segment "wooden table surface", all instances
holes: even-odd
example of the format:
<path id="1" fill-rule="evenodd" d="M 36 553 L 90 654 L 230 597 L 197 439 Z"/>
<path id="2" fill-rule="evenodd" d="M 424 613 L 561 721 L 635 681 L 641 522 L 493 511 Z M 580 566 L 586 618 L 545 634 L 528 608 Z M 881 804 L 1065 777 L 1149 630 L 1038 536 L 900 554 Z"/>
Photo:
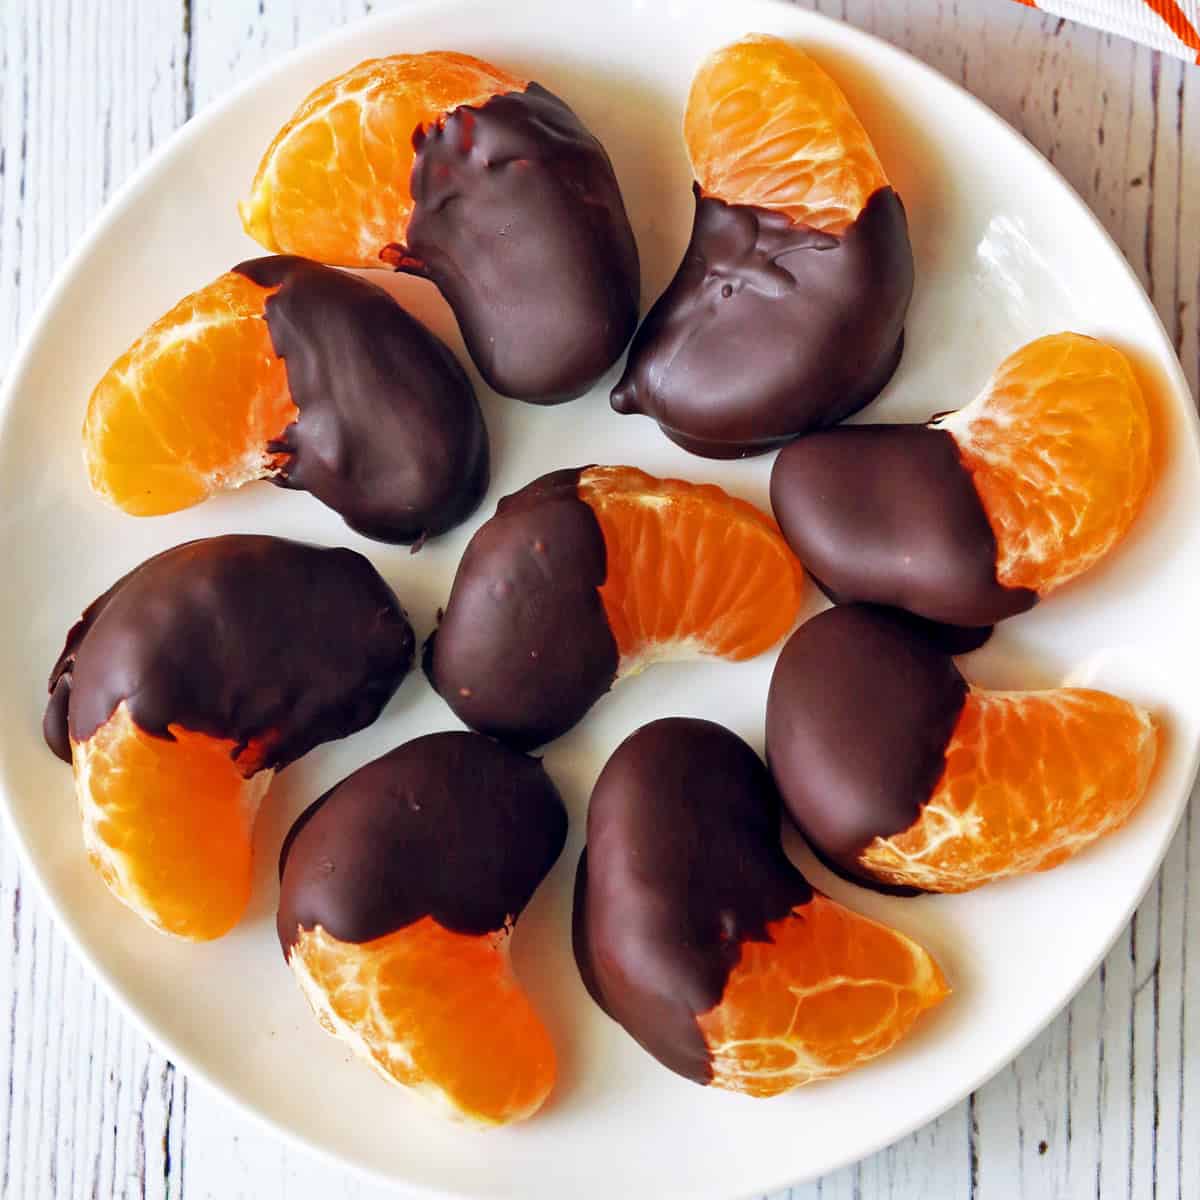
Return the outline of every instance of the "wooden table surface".
<path id="1" fill-rule="evenodd" d="M 1189 811 L 1157 881 L 1107 960 L 1053 1026 L 993 1081 L 928 1128 L 857 1166 L 791 1192 L 791 1200 L 1200 1200 L 1200 884 L 1189 886 L 1194 860 L 1200 870 L 1200 823 Z M 0 1200 L 70 1197 L 186 1197 L 372 1200 L 393 1194 L 287 1147 L 189 1080 L 153 1048 L 79 964 L 0 832 Z M 0 364 L 6 366 L 59 266 L 115 188 L 159 144 L 200 109 L 261 66 L 337 25 L 388 4 L 374 0 L 0 0 Z M 818 0 L 813 6 L 901 45 L 977 95 L 1016 127 L 1063 172 L 1115 237 L 1143 281 L 1182 359 L 1194 394 L 1200 377 L 1200 70 L 1002 0 Z"/>

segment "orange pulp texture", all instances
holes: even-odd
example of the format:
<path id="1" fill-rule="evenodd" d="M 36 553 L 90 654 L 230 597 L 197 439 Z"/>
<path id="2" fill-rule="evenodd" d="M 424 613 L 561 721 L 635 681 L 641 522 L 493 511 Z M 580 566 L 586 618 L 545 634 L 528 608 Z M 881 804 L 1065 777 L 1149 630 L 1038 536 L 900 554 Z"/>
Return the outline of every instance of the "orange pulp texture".
<path id="1" fill-rule="evenodd" d="M 263 289 L 238 273 L 228 272 L 206 287 L 192 293 L 159 319 L 111 366 L 91 395 L 83 430 L 84 457 L 91 485 L 97 494 L 124 511 L 140 516 L 168 513 L 196 504 L 215 492 L 269 476 L 281 467 L 284 456 L 268 452 L 268 442 L 281 436 L 298 415 L 288 387 L 285 363 L 275 355 L 264 315 L 265 301 L 274 289 Z"/>
<path id="2" fill-rule="evenodd" d="M 731 204 L 752 205 L 785 213 L 793 222 L 839 235 L 856 219 L 873 193 L 889 183 L 868 135 L 835 81 L 803 51 L 780 39 L 762 35 L 749 37 L 715 52 L 702 64 L 693 81 L 684 118 L 684 136 L 696 180 L 705 193 Z"/>
<path id="3" fill-rule="evenodd" d="M 87 854 L 113 893 L 154 928 L 191 940 L 209 940 L 223 935 L 237 923 L 249 899 L 251 887 L 252 831 L 256 811 L 273 775 L 269 769 L 254 773 L 253 761 L 234 762 L 234 743 L 169 726 L 174 741 L 141 731 L 122 702 L 108 721 L 83 743 L 72 743 L 73 768 Z"/>
<path id="4" fill-rule="evenodd" d="M 248 200 L 239 205 L 245 231 L 270 251 L 303 255 L 333 265 L 380 268 L 383 248 L 404 241 L 413 204 L 409 183 L 414 160 L 413 136 L 420 128 L 434 125 L 459 106 L 478 106 L 497 94 L 525 90 L 527 82 L 470 55 L 445 51 L 398 55 L 366 61 L 315 89 L 276 135 L 260 162 Z"/>
<path id="5" fill-rule="evenodd" d="M 727 982 L 720 1004 L 697 1020 L 712 1057 L 714 1086 L 763 1098 L 816 1080 L 841 1074 L 887 1051 L 909 1031 L 921 1012 L 941 1002 L 950 992 L 940 968 L 927 951 L 904 935 L 856 914 L 818 893 L 784 919 L 768 925 L 769 942 L 747 942 Z"/>
<path id="6" fill-rule="evenodd" d="M 337 940 L 320 927 L 301 931 L 288 960 L 321 1025 L 367 1060 L 386 1080 L 411 1088 L 455 1117 L 488 1126 L 526 1119 L 541 1106 L 553 1086 L 556 1073 L 555 1053 L 548 1034 L 513 974 L 508 955 L 508 930 L 480 937 L 454 933 L 426 917 L 391 934 L 359 945 Z"/>
<path id="7" fill-rule="evenodd" d="M 604 536 L 608 573 L 600 593 L 620 654 L 619 675 L 633 674 L 655 661 L 705 655 L 740 661 L 763 653 L 788 632 L 799 615 L 804 572 L 770 516 L 715 486 L 658 479 L 632 467 L 590 467 L 580 476 L 579 495 L 594 511 Z"/>
<path id="8" fill-rule="evenodd" d="M 1144 795 L 1156 755 L 1157 733 L 1149 713 L 1109 694 L 1093 690 L 1066 688 L 1022 693 L 971 691 L 948 745 L 944 772 L 915 824 L 902 833 L 870 843 L 859 861 L 883 881 L 941 892 L 961 892 L 1002 877 L 1054 868 L 1128 819 Z"/>
<path id="9" fill-rule="evenodd" d="M 1030 588 L 1043 596 L 1089 568 L 1120 541 L 1138 513 L 1151 482 L 1151 426 L 1148 408 L 1130 363 L 1122 353 L 1106 343 L 1076 333 L 1059 333 L 1031 342 L 1005 360 L 976 401 L 935 423 L 953 435 L 964 463 L 970 471 L 997 540 L 997 578 L 1005 586 Z"/>

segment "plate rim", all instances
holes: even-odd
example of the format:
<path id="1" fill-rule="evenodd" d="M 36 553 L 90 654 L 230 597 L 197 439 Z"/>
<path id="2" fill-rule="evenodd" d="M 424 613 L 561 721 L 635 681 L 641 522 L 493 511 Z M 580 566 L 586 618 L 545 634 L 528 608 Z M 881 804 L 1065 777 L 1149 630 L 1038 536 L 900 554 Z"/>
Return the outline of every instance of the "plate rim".
<path id="1" fill-rule="evenodd" d="M 0 394 L 0 438 L 5 437 L 20 383 L 78 269 L 129 204 L 168 160 L 185 153 L 193 140 L 246 97 L 305 60 L 318 58 L 374 28 L 392 28 L 429 11 L 477 8 L 481 0 L 409 0 L 402 7 L 371 14 L 337 26 L 266 63 L 224 95 L 202 107 L 152 149 L 102 205 L 57 270 L 14 351 Z M 0 813 L 25 879 L 32 879 L 60 934 L 121 1011 L 161 1055 L 254 1124 L 293 1147 L 380 1185 L 432 1200 L 471 1200 L 475 1193 L 427 1185 L 400 1178 L 308 1138 L 242 1099 L 215 1075 L 172 1047 L 171 1038 L 143 1013 L 115 976 L 91 953 L 44 878 L 21 831 L 4 772 L 0 772 Z M 1031 169 L 1068 196 L 1080 216 L 1104 242 L 1139 299 L 1169 354 L 1160 362 L 1172 390 L 1185 399 L 1186 423 L 1195 453 L 1200 457 L 1200 415 L 1173 343 L 1154 304 L 1119 245 L 1069 180 L 1018 130 L 965 87 L 901 47 L 843 20 L 780 0 L 743 0 L 749 31 L 756 9 L 773 9 L 804 25 L 841 29 L 851 48 L 864 44 L 915 71 L 931 85 L 949 87 L 959 101 L 1002 138 L 1015 143 Z M 989 1063 L 933 1112 L 903 1123 L 893 1132 L 824 1167 L 819 1174 L 792 1174 L 729 1196 L 729 1200 L 745 1200 L 821 1178 L 872 1155 L 934 1122 L 995 1076 L 1029 1047 L 1073 1000 L 1122 935 L 1162 867 L 1186 811 L 1200 770 L 1200 739 L 1192 746 L 1184 777 L 1191 781 L 1159 849 L 1131 896 L 1119 924 L 1059 1002 L 1014 1047 L 989 1056 Z M 540 0 L 508 0 L 509 8 L 534 8 Z M 695 8 L 717 8 L 720 0 L 691 0 Z M 0 761 L 8 757 L 4 739 L 0 738 Z"/>

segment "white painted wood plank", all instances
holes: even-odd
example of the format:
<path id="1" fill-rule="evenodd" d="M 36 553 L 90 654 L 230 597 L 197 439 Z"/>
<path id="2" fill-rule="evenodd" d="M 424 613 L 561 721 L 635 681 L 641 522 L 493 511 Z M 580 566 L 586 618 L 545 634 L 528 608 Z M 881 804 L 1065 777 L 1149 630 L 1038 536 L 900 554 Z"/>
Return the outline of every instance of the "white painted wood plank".
<path id="1" fill-rule="evenodd" d="M 6 3 L 0 9 L 0 364 L 7 364 L 19 330 L 27 325 L 54 272 L 109 193 L 187 115 L 181 70 L 186 49 L 181 7 L 116 0 L 101 6 L 82 1 Z M 11 846 L 0 847 L 0 999 L 4 1017 L 0 1042 L 0 1175 L 0 1197 L 24 1200 L 73 1196 L 167 1196 L 181 1151 L 182 1080 L 99 991 L 56 931 L 36 892 L 24 887 Z"/>
<path id="2" fill-rule="evenodd" d="M 1200 1066 L 1183 1054 L 1188 1031 L 1198 1028 L 1200 998 L 1189 997 L 1188 916 L 1198 901 L 1186 882 L 1196 846 L 1190 820 L 1135 924 L 1071 1008 L 1021 1059 L 973 1099 L 913 1138 L 792 1197 L 1072 1199 L 1085 1196 L 1196 1197 L 1200 1176 Z M 186 1088 L 109 1006 L 63 952 L 33 897 L 21 894 L 10 852 L 0 863 L 0 960 L 15 980 L 8 1049 L 0 1048 L 0 1066 L 14 1081 L 16 1105 L 0 1094 L 0 1197 L 53 1195 L 331 1196 L 370 1200 L 390 1194 L 285 1148 L 203 1091 Z M 201 105 L 272 57 L 367 8 L 366 0 L 267 0 L 254 6 L 193 0 L 190 61 L 176 9 L 111 0 L 86 8 L 27 3 L 0 9 L 0 105 L 5 163 L 0 193 L 0 347 L 8 348 L 57 262 L 112 184 L 194 102 Z M 812 5 L 888 37 L 970 88 L 1017 126 L 1064 171 L 1109 227 L 1148 284 L 1196 386 L 1200 364 L 1196 314 L 1200 313 L 1200 84 L 1189 71 L 1119 41 L 995 0 L 959 3 L 826 0 Z M 25 185 L 37 179 L 48 197 L 23 208 L 11 162 L 24 133 Z M 44 81 L 66 62 L 85 64 L 86 81 L 54 93 Z M 24 58 L 28 32 L 49 66 Z M 156 1137 L 169 1131 L 170 1165 Z"/>
<path id="3" fill-rule="evenodd" d="M 361 0 L 263 0 L 258 4 L 232 4 L 225 0 L 192 0 L 192 77 L 198 106 L 204 105 L 282 54 L 336 27 L 367 14 L 399 5 Z"/>

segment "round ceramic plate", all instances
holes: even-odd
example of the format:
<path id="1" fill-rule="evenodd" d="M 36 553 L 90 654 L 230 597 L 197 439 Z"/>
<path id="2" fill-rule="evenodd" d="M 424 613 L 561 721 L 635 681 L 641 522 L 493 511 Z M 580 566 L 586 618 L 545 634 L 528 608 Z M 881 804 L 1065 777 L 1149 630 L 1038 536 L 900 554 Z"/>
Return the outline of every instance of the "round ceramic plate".
<path id="1" fill-rule="evenodd" d="M 8 564 L 1 602 L 2 789 L 16 839 L 78 950 L 175 1062 L 295 1141 L 417 1190 L 477 1197 L 728 1197 L 755 1194 L 835 1169 L 928 1122 L 1009 1061 L 1075 992 L 1116 937 L 1157 868 L 1189 794 L 1200 736 L 1200 652 L 1194 616 L 1200 601 L 1200 472 L 1193 407 L 1164 333 L 1127 265 L 1080 201 L 1027 144 L 967 94 L 896 49 L 822 17 L 757 0 L 708 7 L 630 0 L 576 6 L 556 0 L 449 0 L 388 13 L 293 55 L 189 124 L 114 199 L 60 276 L 7 383 L 0 440 L 0 556 Z M 770 458 L 720 464 L 685 455 L 643 418 L 615 416 L 605 399 L 611 378 L 575 403 L 544 410 L 493 396 L 477 381 L 494 447 L 494 486 L 474 521 L 417 553 L 362 540 L 310 497 L 257 484 L 175 516 L 140 521 L 109 510 L 90 495 L 80 460 L 79 427 L 90 388 L 112 360 L 159 313 L 257 248 L 242 233 L 235 208 L 271 135 L 309 89 L 367 56 L 451 47 L 488 57 L 561 93 L 605 143 L 616 166 L 642 254 L 647 303 L 671 276 L 691 227 L 690 175 L 678 130 L 691 74 L 709 50 L 754 30 L 795 38 L 831 71 L 852 98 L 908 208 L 919 275 L 903 363 L 870 419 L 921 419 L 969 400 L 1004 355 L 1034 336 L 1068 327 L 1115 341 L 1132 356 L 1155 403 L 1162 465 L 1151 500 L 1125 545 L 1083 580 L 1005 627 L 964 669 L 992 687 L 1094 683 L 1154 708 L 1166 733 L 1150 796 L 1128 827 L 1061 869 L 954 898 L 891 899 L 834 880 L 795 847 L 801 866 L 835 897 L 920 939 L 944 964 L 955 994 L 894 1052 L 856 1073 L 766 1103 L 698 1087 L 665 1071 L 588 1001 L 568 946 L 570 892 L 590 786 L 611 750 L 642 722 L 673 713 L 723 721 L 760 749 L 772 653 L 748 664 L 659 666 L 621 685 L 544 755 L 573 815 L 569 845 L 517 929 L 515 961 L 560 1050 L 561 1077 L 549 1105 L 526 1126 L 482 1133 L 447 1124 L 377 1078 L 319 1029 L 283 963 L 273 929 L 276 851 L 295 813 L 337 779 L 405 739 L 458 724 L 417 670 L 371 729 L 313 753 L 279 778 L 258 822 L 255 899 L 241 926 L 215 945 L 191 946 L 157 936 L 109 896 L 84 856 L 69 772 L 40 743 L 46 675 L 80 609 L 125 571 L 156 551 L 197 536 L 249 530 L 354 547 L 370 556 L 426 635 L 470 533 L 502 496 L 549 469 L 600 460 L 718 484 L 765 507 Z M 376 272 L 378 280 L 465 355 L 451 315 L 428 284 Z"/>

